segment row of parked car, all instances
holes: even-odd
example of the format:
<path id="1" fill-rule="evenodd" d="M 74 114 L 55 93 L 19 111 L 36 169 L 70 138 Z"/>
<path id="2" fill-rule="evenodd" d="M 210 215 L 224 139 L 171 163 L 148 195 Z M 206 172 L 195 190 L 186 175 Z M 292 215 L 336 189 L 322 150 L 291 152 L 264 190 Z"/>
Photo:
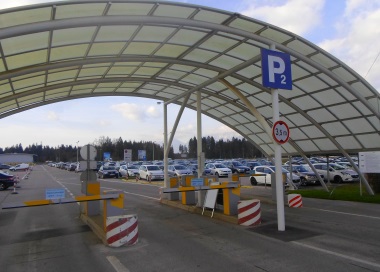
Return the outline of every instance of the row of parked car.
<path id="1" fill-rule="evenodd" d="M 355 182 L 359 181 L 359 176 L 357 172 L 345 166 L 335 163 L 329 163 L 329 165 L 326 163 L 314 163 L 313 166 L 322 179 L 326 182 L 328 181 L 336 183 L 349 182 Z M 302 165 L 284 165 L 282 169 L 282 173 L 286 174 L 287 181 L 292 180 L 296 186 L 303 185 L 316 185 L 320 183 L 317 176 L 308 165 Z M 260 183 L 264 184 L 271 184 L 271 174 L 275 173 L 275 166 L 258 166 L 254 168 L 254 173 L 261 176 L 251 176 L 250 181 L 252 185 L 256 185 Z"/>
<path id="2" fill-rule="evenodd" d="M 221 177 L 227 177 L 234 173 L 243 174 L 260 174 L 249 177 L 251 185 L 264 184 L 271 184 L 271 174 L 275 172 L 275 168 L 269 161 L 248 160 L 243 162 L 236 160 L 218 160 L 214 161 L 208 161 L 205 165 L 203 175 L 211 175 Z M 162 160 L 153 162 L 134 162 L 130 163 L 122 162 L 98 162 L 98 166 L 97 173 L 99 178 L 117 178 L 124 177 L 128 179 L 133 178 L 152 180 L 160 180 L 164 179 L 164 168 Z M 329 171 L 327 171 L 327 163 L 313 161 L 313 165 L 319 174 L 325 181 L 329 180 L 336 183 L 347 182 L 354 182 L 359 180 L 359 175 L 354 170 L 350 169 L 343 165 L 336 163 L 329 163 Z M 317 176 L 308 165 L 302 164 L 292 160 L 292 166 L 288 163 L 283 165 L 282 171 L 286 177 L 286 182 L 292 181 L 295 185 L 311 185 L 320 184 Z M 193 161 L 187 164 L 182 161 L 170 161 L 168 168 L 169 177 L 187 175 L 198 175 L 198 167 L 197 163 Z M 67 170 L 79 169 L 77 163 L 65 164 Z"/>

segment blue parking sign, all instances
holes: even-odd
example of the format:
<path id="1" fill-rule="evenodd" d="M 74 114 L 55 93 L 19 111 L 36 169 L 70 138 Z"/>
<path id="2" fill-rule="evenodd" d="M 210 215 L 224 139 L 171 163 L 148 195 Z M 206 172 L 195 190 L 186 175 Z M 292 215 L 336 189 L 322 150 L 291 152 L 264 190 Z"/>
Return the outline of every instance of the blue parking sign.
<path id="1" fill-rule="evenodd" d="M 262 63 L 262 75 L 263 81 L 262 83 L 264 87 L 272 88 L 277 89 L 283 89 L 292 90 L 292 86 L 291 67 L 290 55 L 284 53 L 266 49 L 261 49 Z"/>

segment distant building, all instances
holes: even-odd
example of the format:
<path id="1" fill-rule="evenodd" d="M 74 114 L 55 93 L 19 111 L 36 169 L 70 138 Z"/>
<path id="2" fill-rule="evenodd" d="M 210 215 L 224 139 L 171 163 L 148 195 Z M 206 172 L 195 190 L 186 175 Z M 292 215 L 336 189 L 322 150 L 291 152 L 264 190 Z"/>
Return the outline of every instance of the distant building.
<path id="1" fill-rule="evenodd" d="M 34 161 L 33 157 L 35 156 L 33 154 L 19 153 L 6 153 L 4 154 L 0 154 L 0 163 L 9 164 L 29 163 L 33 163 Z"/>

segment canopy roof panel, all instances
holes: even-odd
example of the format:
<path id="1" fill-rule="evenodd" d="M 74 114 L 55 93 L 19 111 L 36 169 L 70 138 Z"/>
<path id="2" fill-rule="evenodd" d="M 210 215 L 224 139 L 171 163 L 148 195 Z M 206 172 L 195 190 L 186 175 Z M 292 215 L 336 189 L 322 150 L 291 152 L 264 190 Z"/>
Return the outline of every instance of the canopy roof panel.
<path id="1" fill-rule="evenodd" d="M 291 132 L 290 141 L 283 146 L 286 154 L 291 155 L 300 153 L 309 154 L 355 153 L 361 151 L 380 150 L 379 93 L 352 69 L 325 51 L 301 37 L 272 25 L 239 14 L 193 5 L 162 1 L 66 1 L 28 6 L 0 11 L 0 118 L 33 108 L 61 101 L 94 96 L 132 96 L 149 98 L 182 105 L 196 110 L 196 91 L 201 91 L 201 103 L 202 113 L 232 128 L 254 144 L 268 156 L 274 155 L 272 138 L 252 112 L 252 107 L 272 126 L 272 99 L 271 90 L 262 86 L 260 49 L 275 46 L 276 50 L 290 54 L 292 63 L 293 91 L 280 91 L 280 118 L 288 123 Z M 236 90 L 249 101 L 249 106 L 240 99 Z M 235 87 L 235 92 L 228 87 L 227 83 Z"/>

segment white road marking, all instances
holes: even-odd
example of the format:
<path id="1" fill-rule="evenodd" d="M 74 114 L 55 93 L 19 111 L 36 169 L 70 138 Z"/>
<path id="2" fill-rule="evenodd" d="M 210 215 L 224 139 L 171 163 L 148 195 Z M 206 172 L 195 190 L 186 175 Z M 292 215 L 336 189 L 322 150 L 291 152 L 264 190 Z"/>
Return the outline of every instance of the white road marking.
<path id="1" fill-rule="evenodd" d="M 341 212 L 337 211 L 329 210 L 314 208 L 308 208 L 311 209 L 318 210 L 326 212 L 341 214 L 348 215 L 352 216 L 363 217 L 367 218 L 380 220 L 380 217 L 364 215 L 351 213 Z"/>
<path id="2" fill-rule="evenodd" d="M 328 250 L 305 244 L 301 243 L 302 242 L 293 241 L 292 243 L 315 250 L 332 255 L 343 258 L 348 259 L 348 260 L 364 264 L 375 267 L 380 268 L 380 264 L 368 261 L 367 261 L 350 256 L 342 254 Z"/>
<path id="3" fill-rule="evenodd" d="M 110 262 L 114 269 L 118 272 L 130 272 L 130 270 L 128 269 L 121 263 L 119 259 L 114 256 L 108 256 L 106 257 L 109 262 Z"/>
<path id="4" fill-rule="evenodd" d="M 160 200 L 160 198 L 149 197 L 149 196 L 138 194 L 132 193 L 125 191 L 123 191 L 123 193 L 133 195 L 142 197 L 155 200 Z M 109 190 L 115 190 L 115 188 L 101 187 L 101 188 Z"/>

